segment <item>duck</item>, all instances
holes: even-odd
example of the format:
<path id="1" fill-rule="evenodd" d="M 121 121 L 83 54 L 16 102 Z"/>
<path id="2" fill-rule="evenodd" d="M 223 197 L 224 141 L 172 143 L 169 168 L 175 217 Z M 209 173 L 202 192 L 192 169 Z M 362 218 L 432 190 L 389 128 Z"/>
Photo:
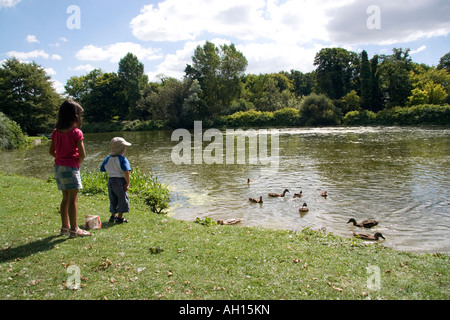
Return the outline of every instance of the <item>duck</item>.
<path id="1" fill-rule="evenodd" d="M 297 193 L 294 193 L 294 198 L 297 197 L 302 197 L 302 191 L 301 191 Z"/>
<path id="2" fill-rule="evenodd" d="M 247 180 L 248 185 L 249 184 L 254 182 L 255 181 L 249 178 Z"/>
<path id="3" fill-rule="evenodd" d="M 251 198 L 247 199 L 251 202 L 256 203 L 263 203 L 263 200 L 261 195 L 259 198 Z"/>
<path id="4" fill-rule="evenodd" d="M 373 235 L 368 234 L 364 233 L 356 233 L 352 232 L 353 236 L 357 237 L 364 240 L 368 240 L 375 241 L 379 240 L 379 238 L 381 238 L 385 239 L 383 235 L 382 234 L 378 232 Z"/>
<path id="5" fill-rule="evenodd" d="M 289 191 L 290 190 L 286 189 L 282 192 L 284 193 L 279 194 L 281 193 L 269 193 L 268 195 L 271 197 L 284 197 L 287 191 L 288 193 Z"/>
<path id="6" fill-rule="evenodd" d="M 220 225 L 231 225 L 240 223 L 243 219 L 241 218 L 234 218 L 236 219 L 221 220 L 217 220 L 217 223 Z"/>
<path id="7" fill-rule="evenodd" d="M 352 222 L 354 226 L 366 228 L 371 228 L 377 225 L 378 225 L 379 221 L 375 220 L 365 220 L 361 222 L 357 223 L 355 219 L 353 218 L 352 218 L 346 223 L 348 223 Z"/>
<path id="8" fill-rule="evenodd" d="M 323 197 L 327 197 L 328 196 L 327 191 L 323 191 L 322 193 L 321 191 L 321 196 Z"/>
<path id="9" fill-rule="evenodd" d="M 308 206 L 307 208 L 307 203 L 303 203 L 303 205 L 299 210 L 299 212 L 308 212 L 309 210 Z"/>

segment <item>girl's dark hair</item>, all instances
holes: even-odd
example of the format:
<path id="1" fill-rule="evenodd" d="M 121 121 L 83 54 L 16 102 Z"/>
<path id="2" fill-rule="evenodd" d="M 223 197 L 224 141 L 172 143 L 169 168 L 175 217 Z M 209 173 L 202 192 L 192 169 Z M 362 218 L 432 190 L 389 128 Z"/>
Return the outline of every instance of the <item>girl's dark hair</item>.
<path id="1" fill-rule="evenodd" d="M 81 128 L 82 122 L 81 117 L 84 111 L 82 107 L 77 103 L 69 99 L 62 103 L 59 109 L 58 117 L 56 127 L 56 129 L 60 130 L 64 130 L 69 129 L 73 126 L 73 122 L 76 122 L 78 128 Z"/>

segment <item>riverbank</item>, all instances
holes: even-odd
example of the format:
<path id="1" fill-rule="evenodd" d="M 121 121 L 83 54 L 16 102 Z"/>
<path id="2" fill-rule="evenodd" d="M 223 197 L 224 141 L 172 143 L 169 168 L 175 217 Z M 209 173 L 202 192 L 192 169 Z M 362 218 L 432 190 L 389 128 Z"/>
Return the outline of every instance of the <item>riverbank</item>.
<path id="1" fill-rule="evenodd" d="M 101 215 L 102 229 L 92 231 L 93 237 L 74 239 L 59 236 L 60 221 L 58 208 L 61 196 L 54 183 L 0 173 L 2 232 L 0 238 L 0 298 L 8 300 L 36 299 L 55 300 L 97 299 L 204 300 L 226 300 L 379 299 L 446 299 L 450 298 L 449 257 L 444 254 L 418 254 L 396 251 L 378 244 L 367 244 L 363 241 L 308 229 L 298 232 L 248 227 L 243 224 L 231 226 L 206 225 L 193 222 L 181 221 L 149 212 L 148 208 L 138 196 L 131 196 L 132 211 L 128 216 L 129 224 L 117 225 L 108 222 L 108 200 L 106 195 L 79 195 L 79 223 L 82 224 L 84 214 Z M 74 273 L 72 265 L 80 269 L 81 289 L 74 291 L 67 288 L 73 278 Z"/>

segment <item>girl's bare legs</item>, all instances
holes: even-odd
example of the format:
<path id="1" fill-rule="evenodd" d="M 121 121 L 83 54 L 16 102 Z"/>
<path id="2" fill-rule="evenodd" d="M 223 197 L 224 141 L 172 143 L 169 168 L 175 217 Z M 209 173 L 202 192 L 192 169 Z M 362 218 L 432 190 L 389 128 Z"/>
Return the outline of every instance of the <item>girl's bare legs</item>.
<path id="1" fill-rule="evenodd" d="M 75 232 L 78 228 L 77 223 L 77 208 L 78 192 L 77 188 L 72 190 L 62 190 L 63 198 L 61 204 L 60 210 L 62 223 L 62 228 L 70 229 Z"/>

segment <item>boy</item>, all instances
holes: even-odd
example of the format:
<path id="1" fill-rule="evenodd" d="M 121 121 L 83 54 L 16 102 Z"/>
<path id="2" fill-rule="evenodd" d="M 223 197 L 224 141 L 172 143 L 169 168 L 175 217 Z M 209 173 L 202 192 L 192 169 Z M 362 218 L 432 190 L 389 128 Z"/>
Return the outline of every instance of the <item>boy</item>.
<path id="1" fill-rule="evenodd" d="M 125 223 L 129 223 L 122 215 L 129 212 L 129 199 L 127 193 L 130 183 L 130 174 L 131 168 L 128 159 L 124 156 L 127 146 L 132 146 L 126 140 L 120 137 L 116 137 L 111 140 L 111 154 L 106 157 L 101 166 L 100 171 L 107 172 L 109 177 L 108 184 L 108 190 L 110 202 L 110 210 L 111 216 L 109 222 Z"/>

